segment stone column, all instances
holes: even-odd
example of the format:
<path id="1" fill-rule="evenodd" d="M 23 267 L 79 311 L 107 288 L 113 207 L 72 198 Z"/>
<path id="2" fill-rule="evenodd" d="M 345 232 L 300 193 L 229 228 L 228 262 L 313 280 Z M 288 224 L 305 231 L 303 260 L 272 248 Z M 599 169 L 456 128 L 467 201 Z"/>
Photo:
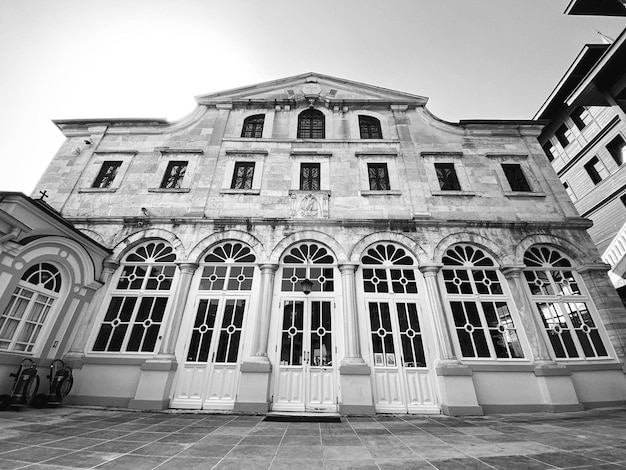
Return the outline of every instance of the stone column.
<path id="1" fill-rule="evenodd" d="M 437 277 L 438 273 L 443 266 L 442 264 L 426 264 L 419 267 L 424 276 L 430 311 L 435 331 L 439 359 L 435 364 L 435 370 L 439 384 L 439 388 L 442 413 L 449 415 L 483 415 L 483 407 L 479 404 L 473 379 L 473 373 L 470 367 L 461 363 L 456 357 L 453 346 Z"/>
<path id="2" fill-rule="evenodd" d="M 436 335 L 438 351 L 441 362 L 449 362 L 458 363 L 453 347 L 440 291 L 437 278 L 438 273 L 443 265 L 441 264 L 432 264 L 428 265 L 422 265 L 418 268 L 424 276 L 428 299 Z"/>
<path id="3" fill-rule="evenodd" d="M 177 291 L 170 309 L 170 318 L 163 333 L 163 340 L 161 344 L 158 356 L 174 357 L 176 344 L 179 336 L 180 328 L 190 289 L 193 276 L 198 267 L 195 263 L 182 262 L 177 264 L 180 270 L 180 274 Z"/>
<path id="4" fill-rule="evenodd" d="M 341 276 L 342 296 L 343 300 L 342 309 L 344 328 L 345 355 L 339 367 L 341 392 L 342 398 L 339 404 L 339 411 L 344 414 L 374 414 L 375 410 L 372 392 L 371 375 L 371 368 L 363 359 L 360 345 L 357 300 L 357 291 L 355 273 L 359 265 L 355 263 L 343 263 L 338 266 Z"/>
<path id="5" fill-rule="evenodd" d="M 91 309 L 88 305 L 82 312 L 78 323 L 75 327 L 76 333 L 69 351 L 64 358 L 72 368 L 78 369 L 82 367 L 82 360 L 85 355 L 86 343 L 94 327 L 94 323 L 98 317 L 98 312 L 101 306 L 105 303 L 107 294 L 110 290 L 110 283 L 114 273 L 119 268 L 119 264 L 115 262 L 105 260 L 103 263 L 103 269 L 100 277 L 100 281 L 103 285 L 95 294 L 90 302 Z"/>
<path id="6" fill-rule="evenodd" d="M 610 269 L 610 265 L 602 263 L 589 264 L 577 269 L 583 279 L 590 296 L 597 310 L 603 325 L 619 359 L 624 364 L 626 361 L 626 311 L 607 273 Z"/>
<path id="7" fill-rule="evenodd" d="M 260 265 L 261 273 L 261 286 L 252 339 L 251 354 L 240 366 L 240 375 L 239 388 L 234 408 L 235 412 L 260 413 L 266 413 L 269 409 L 270 404 L 269 397 L 269 389 L 272 367 L 267 355 L 267 351 L 274 286 L 275 273 L 278 268 L 277 264 L 267 263 Z"/>
<path id="8" fill-rule="evenodd" d="M 261 290 L 253 335 L 251 353 L 251 360 L 254 362 L 269 362 L 267 355 L 267 351 L 273 295 L 275 274 L 278 268 L 278 264 L 260 264 L 261 276 Z"/>
<path id="9" fill-rule="evenodd" d="M 524 285 L 525 281 L 522 277 L 522 273 L 524 266 L 504 266 L 501 270 L 507 281 L 514 302 L 518 312 L 525 332 L 528 339 L 535 362 L 544 363 L 554 363 L 550 355 L 550 351 L 542 332 L 543 326 L 539 317 L 535 310 L 534 305 L 528 297 Z"/>
<path id="10" fill-rule="evenodd" d="M 345 263 L 338 266 L 341 274 L 343 301 L 343 314 L 345 330 L 344 334 L 345 344 L 345 356 L 342 361 L 342 365 L 355 364 L 363 365 L 365 363 L 361 355 L 357 310 L 357 300 L 356 289 L 355 272 L 358 268 L 358 264 L 354 263 Z"/>

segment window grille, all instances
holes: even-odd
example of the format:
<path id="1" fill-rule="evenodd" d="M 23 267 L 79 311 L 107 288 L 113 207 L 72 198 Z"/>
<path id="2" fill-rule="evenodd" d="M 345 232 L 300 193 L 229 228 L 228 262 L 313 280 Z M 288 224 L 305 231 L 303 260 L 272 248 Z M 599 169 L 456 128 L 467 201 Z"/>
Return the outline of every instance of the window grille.
<path id="1" fill-rule="evenodd" d="M 569 260 L 558 250 L 545 246 L 534 246 L 527 251 L 524 257 L 524 275 L 534 303 L 543 325 L 545 334 L 549 340 L 555 357 L 559 359 L 568 359 L 606 357 L 608 353 L 601 337 L 599 329 L 594 319 L 592 302 L 583 289 L 583 282 Z"/>
<path id="2" fill-rule="evenodd" d="M 255 166 L 255 162 L 236 162 L 235 165 L 231 189 L 235 189 L 246 190 L 252 188 Z"/>
<path id="3" fill-rule="evenodd" d="M 389 175 L 387 165 L 386 163 L 368 163 L 368 174 L 370 190 L 378 191 L 383 190 L 390 190 Z"/>
<path id="4" fill-rule="evenodd" d="M 246 118 L 243 125 L 241 136 L 243 138 L 260 138 L 262 137 L 265 115 L 254 115 Z"/>
<path id="5" fill-rule="evenodd" d="M 187 167 L 188 163 L 187 161 L 172 161 L 169 162 L 163 179 L 160 187 L 166 189 L 177 189 L 181 188 Z"/>
<path id="6" fill-rule="evenodd" d="M 435 168 L 441 191 L 442 190 L 462 190 L 455 170 L 454 163 L 435 163 Z"/>
<path id="7" fill-rule="evenodd" d="M 56 267 L 48 263 L 40 263 L 30 267 L 23 275 L 12 295 L 6 308 L 0 317 L 0 350 L 28 353 L 32 353 L 38 338 L 41 332 L 61 289 L 61 275 Z"/>
<path id="8" fill-rule="evenodd" d="M 174 262 L 176 258 L 172 248 L 163 242 L 150 242 L 136 248 L 126 256 L 120 268 L 120 272 L 102 323 L 93 346 L 93 351 L 112 352 L 153 352 L 155 348 L 171 295 L 176 269 Z"/>
<path id="9" fill-rule="evenodd" d="M 299 114 L 298 121 L 298 127 L 297 138 L 310 139 L 321 139 L 325 138 L 325 118 L 323 113 L 317 110 L 309 109 Z"/>
<path id="10" fill-rule="evenodd" d="M 360 135 L 361 139 L 382 139 L 382 135 L 380 121 L 374 117 L 359 115 L 359 121 Z"/>
<path id="11" fill-rule="evenodd" d="M 503 288 L 504 281 L 498 269 L 492 259 L 479 249 L 468 245 L 457 245 L 445 252 L 442 260 L 444 265 L 442 274 L 446 295 L 462 356 L 466 358 L 481 358 L 502 359 L 523 358 L 523 352 L 511 311 L 509 299 Z"/>
<path id="12" fill-rule="evenodd" d="M 316 191 L 320 190 L 320 163 L 302 163 L 300 167 L 300 190 L 311 191 Z"/>
<path id="13" fill-rule="evenodd" d="M 102 166 L 92 186 L 94 188 L 109 188 L 112 184 L 117 174 L 120 167 L 121 167 L 122 161 L 104 161 Z"/>

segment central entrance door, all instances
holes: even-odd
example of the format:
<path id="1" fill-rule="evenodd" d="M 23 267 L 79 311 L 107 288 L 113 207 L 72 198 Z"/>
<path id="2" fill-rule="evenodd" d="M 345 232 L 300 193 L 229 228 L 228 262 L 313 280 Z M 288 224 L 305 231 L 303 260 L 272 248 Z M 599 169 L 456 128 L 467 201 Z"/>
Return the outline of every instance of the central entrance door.
<path id="1" fill-rule="evenodd" d="M 333 300 L 317 299 L 284 299 L 282 303 L 282 317 L 277 362 L 277 382 L 274 395 L 273 409 L 279 411 L 336 411 L 334 352 L 333 320 Z"/>
<path id="2" fill-rule="evenodd" d="M 291 248 L 282 259 L 280 286 L 281 296 L 275 307 L 275 349 L 272 409 L 276 411 L 305 411 L 336 412 L 338 399 L 336 372 L 337 340 L 338 336 L 334 310 L 335 272 L 335 259 L 325 247 L 313 242 L 303 242 Z"/>

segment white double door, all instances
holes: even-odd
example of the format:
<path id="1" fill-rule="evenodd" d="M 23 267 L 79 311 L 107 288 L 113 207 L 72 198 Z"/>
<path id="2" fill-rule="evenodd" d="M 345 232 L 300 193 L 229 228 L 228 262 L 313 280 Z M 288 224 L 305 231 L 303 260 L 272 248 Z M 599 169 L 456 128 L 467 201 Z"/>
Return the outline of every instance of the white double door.
<path id="1" fill-rule="evenodd" d="M 241 342 L 244 319 L 248 309 L 248 296 L 230 296 L 201 296 L 197 298 L 193 311 L 184 326 L 186 330 L 183 334 L 185 342 L 179 349 L 183 355 L 178 373 L 173 399 L 170 406 L 174 408 L 203 409 L 233 409 L 238 385 L 239 369 L 238 359 L 241 353 Z"/>
<path id="2" fill-rule="evenodd" d="M 333 331 L 334 319 L 334 301 L 329 299 L 303 298 L 284 298 L 279 303 L 280 313 L 279 318 L 280 324 L 276 342 L 275 372 L 272 409 L 276 411 L 304 411 L 335 412 L 337 408 L 335 335 Z"/>
<path id="3" fill-rule="evenodd" d="M 392 296 L 383 296 L 365 300 L 370 330 L 370 350 L 372 355 L 375 404 L 376 411 L 383 412 L 440 413 L 433 374 L 430 351 L 434 348 L 433 340 L 424 310 L 422 301 L 396 299 Z"/>

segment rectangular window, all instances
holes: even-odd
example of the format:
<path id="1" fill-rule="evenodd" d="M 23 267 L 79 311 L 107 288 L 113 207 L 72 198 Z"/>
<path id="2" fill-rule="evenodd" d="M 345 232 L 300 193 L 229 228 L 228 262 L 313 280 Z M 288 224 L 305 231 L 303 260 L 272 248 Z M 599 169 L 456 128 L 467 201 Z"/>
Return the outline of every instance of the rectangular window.
<path id="1" fill-rule="evenodd" d="M 188 162 L 186 161 L 169 161 L 164 177 L 161 184 L 160 188 L 167 189 L 177 189 L 181 188 L 182 183 L 186 170 Z"/>
<path id="2" fill-rule="evenodd" d="M 571 142 L 570 137 L 571 139 L 571 132 L 569 128 L 564 124 L 563 124 L 555 131 L 555 136 L 562 146 L 564 149 Z"/>
<path id="3" fill-rule="evenodd" d="M 584 129 L 591 121 L 591 116 L 589 112 L 583 107 L 577 107 L 572 113 L 570 117 L 574 123 L 576 127 L 580 130 Z"/>
<path id="4" fill-rule="evenodd" d="M 118 171 L 121 166 L 122 161 L 104 161 L 101 168 L 92 186 L 94 188 L 109 188 L 113 182 Z"/>
<path id="5" fill-rule="evenodd" d="M 320 163 L 302 163 L 300 169 L 300 190 L 316 191 L 320 190 Z"/>
<path id="6" fill-rule="evenodd" d="M 501 164 L 501 165 L 509 184 L 512 191 L 526 192 L 531 191 L 529 184 L 523 172 L 520 164 L 505 164 Z"/>
<path id="7" fill-rule="evenodd" d="M 235 165 L 231 189 L 238 189 L 243 190 L 252 189 L 253 178 L 254 176 L 255 162 L 236 162 Z"/>
<path id="8" fill-rule="evenodd" d="M 605 167 L 603 163 L 595 156 L 588 162 L 583 166 L 594 184 L 597 184 L 601 181 L 608 176 L 608 172 Z"/>
<path id="9" fill-rule="evenodd" d="M 454 163 L 435 163 L 435 168 L 441 191 L 442 190 L 462 190 L 455 170 Z"/>
<path id="10" fill-rule="evenodd" d="M 368 163 L 368 173 L 370 190 L 380 191 L 381 190 L 390 190 L 389 175 L 386 163 Z"/>
<path id="11" fill-rule="evenodd" d="M 617 135 L 606 147 L 607 149 L 618 166 L 623 164 L 626 152 L 626 143 L 621 135 Z"/>

